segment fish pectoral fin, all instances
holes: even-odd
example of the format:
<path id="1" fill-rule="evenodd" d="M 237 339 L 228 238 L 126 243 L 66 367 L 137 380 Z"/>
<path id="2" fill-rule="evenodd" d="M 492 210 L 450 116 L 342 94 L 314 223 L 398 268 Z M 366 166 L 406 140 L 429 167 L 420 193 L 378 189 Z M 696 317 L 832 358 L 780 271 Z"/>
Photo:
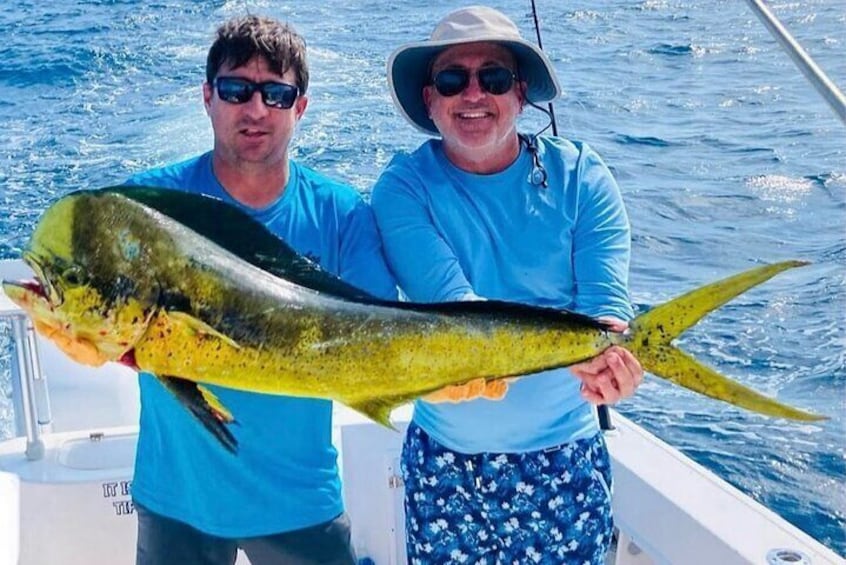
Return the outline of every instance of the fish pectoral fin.
<path id="1" fill-rule="evenodd" d="M 159 380 L 199 422 L 205 428 L 229 451 L 233 454 L 237 452 L 238 441 L 227 427 L 227 424 L 236 423 L 232 415 L 212 392 L 192 381 L 172 376 L 156 376 Z"/>
<path id="2" fill-rule="evenodd" d="M 196 385 L 200 393 L 210 409 L 222 422 L 227 424 L 235 422 L 233 415 L 220 401 L 215 394 L 205 387 L 201 385 Z"/>
<path id="3" fill-rule="evenodd" d="M 241 349 L 241 347 L 236 341 L 222 333 L 203 321 L 187 313 L 178 311 L 170 311 L 166 314 L 170 319 L 170 323 L 174 326 L 180 326 L 190 331 L 190 333 L 211 336 L 220 340 L 237 349 Z"/>

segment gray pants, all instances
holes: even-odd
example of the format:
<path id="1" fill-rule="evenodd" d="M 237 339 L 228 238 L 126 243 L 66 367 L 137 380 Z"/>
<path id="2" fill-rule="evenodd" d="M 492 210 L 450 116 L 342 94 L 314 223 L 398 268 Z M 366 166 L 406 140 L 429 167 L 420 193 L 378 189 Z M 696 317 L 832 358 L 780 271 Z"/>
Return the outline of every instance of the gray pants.
<path id="1" fill-rule="evenodd" d="M 235 562 L 238 548 L 244 550 L 252 565 L 353 565 L 357 562 L 351 545 L 350 521 L 345 513 L 328 522 L 304 529 L 273 535 L 236 539 L 218 537 L 203 533 L 187 524 L 162 516 L 136 504 L 135 508 L 138 520 L 138 533 L 136 565 L 230 565 Z"/>

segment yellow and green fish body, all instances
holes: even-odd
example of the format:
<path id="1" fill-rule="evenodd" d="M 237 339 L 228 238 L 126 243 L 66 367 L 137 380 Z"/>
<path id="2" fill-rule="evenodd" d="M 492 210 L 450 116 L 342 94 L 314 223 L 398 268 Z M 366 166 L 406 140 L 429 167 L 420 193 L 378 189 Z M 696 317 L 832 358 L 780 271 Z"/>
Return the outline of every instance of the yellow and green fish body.
<path id="1" fill-rule="evenodd" d="M 587 360 L 614 343 L 630 349 L 648 371 L 697 392 L 769 415 L 805 420 L 821 417 L 780 404 L 714 372 L 672 346 L 670 341 L 714 308 L 782 271 L 803 264 L 796 261 L 763 266 L 701 288 L 636 317 L 626 335 L 609 332 L 602 323 L 574 313 L 497 301 L 419 304 L 378 300 L 326 273 L 235 208 L 210 198 L 168 190 L 125 187 L 72 193 L 53 204 L 41 217 L 24 256 L 36 274 L 37 281 L 4 284 L 5 293 L 31 315 L 38 329 L 83 363 L 118 361 L 157 375 L 220 440 L 234 449 L 234 439 L 222 425 L 232 417 L 198 382 L 263 393 L 326 398 L 339 401 L 388 426 L 391 409 L 429 392 L 478 378 L 495 379 L 523 375 Z"/>
<path id="2" fill-rule="evenodd" d="M 315 295 L 289 299 L 285 308 L 268 307 L 268 303 L 283 298 L 273 295 L 256 294 L 243 299 L 239 307 L 254 307 L 262 315 L 234 320 L 207 318 L 200 322 L 181 313 L 158 312 L 149 329 L 135 346 L 135 359 L 139 368 L 161 375 L 177 375 L 194 381 L 259 392 L 330 398 L 352 405 L 377 398 L 400 396 L 407 400 L 449 385 L 481 377 L 492 379 L 569 365 L 592 357 L 613 343 L 611 337 L 601 326 L 585 322 L 576 323 L 556 312 L 561 319 L 542 328 L 528 321 L 512 320 L 493 321 L 486 312 L 414 311 L 375 304 L 365 305 Z M 239 333 L 232 325 L 249 329 Z"/>

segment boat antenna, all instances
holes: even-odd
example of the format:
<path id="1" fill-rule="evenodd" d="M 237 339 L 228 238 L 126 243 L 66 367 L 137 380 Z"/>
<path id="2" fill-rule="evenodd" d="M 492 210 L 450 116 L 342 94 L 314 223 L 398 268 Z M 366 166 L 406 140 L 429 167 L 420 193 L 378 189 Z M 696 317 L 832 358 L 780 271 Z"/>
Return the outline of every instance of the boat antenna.
<path id="1" fill-rule="evenodd" d="M 531 0 L 532 13 L 535 31 L 536 31 L 537 43 L 540 50 L 543 51 L 543 48 L 541 34 L 535 1 L 536 0 Z M 548 101 L 548 113 L 551 123 L 553 136 L 558 136 L 558 130 L 552 101 Z"/>

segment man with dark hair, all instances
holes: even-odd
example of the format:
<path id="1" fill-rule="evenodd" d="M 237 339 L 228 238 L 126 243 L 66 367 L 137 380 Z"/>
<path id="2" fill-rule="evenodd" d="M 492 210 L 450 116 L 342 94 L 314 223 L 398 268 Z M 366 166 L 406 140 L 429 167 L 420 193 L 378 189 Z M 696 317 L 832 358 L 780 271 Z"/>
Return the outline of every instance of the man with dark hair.
<path id="1" fill-rule="evenodd" d="M 254 564 L 352 564 L 356 561 L 350 541 L 350 524 L 343 507 L 336 451 L 331 442 L 332 402 L 324 400 L 265 395 L 216 387 L 208 387 L 239 419 L 231 429 L 240 446 L 235 456 L 202 427 L 150 373 L 139 376 L 142 410 L 132 494 L 138 517 L 137 564 L 142 565 L 232 564 L 240 547 Z M 132 176 L 128 184 L 157 186 L 214 196 L 247 212 L 301 253 L 348 282 L 382 298 L 396 298 L 396 287 L 385 265 L 372 212 L 353 188 L 331 180 L 290 159 L 287 151 L 296 126 L 307 108 L 308 72 L 305 41 L 290 27 L 272 19 L 250 16 L 223 23 L 208 54 L 203 96 L 214 134 L 214 149 L 192 159 Z"/>

